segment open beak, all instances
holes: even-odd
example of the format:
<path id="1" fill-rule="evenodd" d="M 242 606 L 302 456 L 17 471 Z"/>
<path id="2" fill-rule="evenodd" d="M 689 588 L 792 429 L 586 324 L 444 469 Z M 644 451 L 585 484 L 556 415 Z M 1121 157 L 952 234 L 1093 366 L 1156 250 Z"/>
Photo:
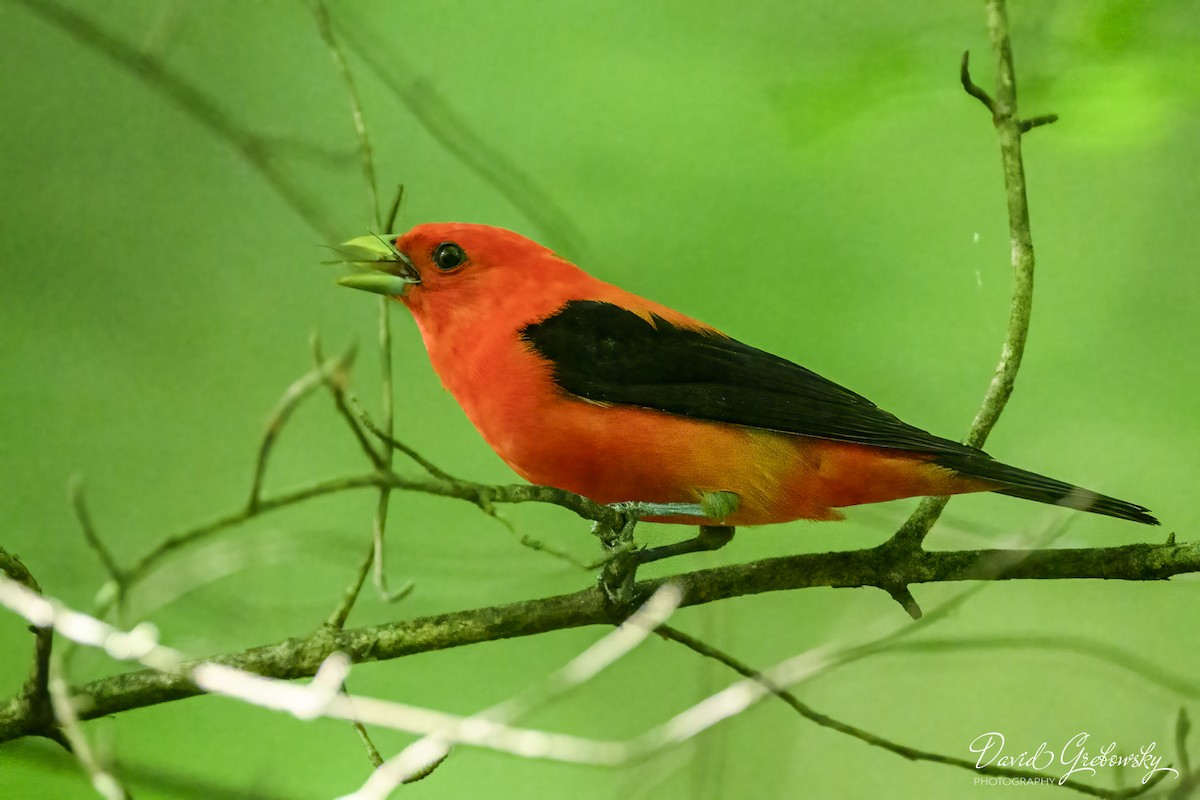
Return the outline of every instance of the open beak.
<path id="1" fill-rule="evenodd" d="M 367 235 L 344 242 L 341 248 L 352 257 L 349 263 L 360 271 L 339 279 L 338 283 L 343 286 L 389 296 L 404 296 L 413 286 L 421 283 L 419 274 L 410 259 L 391 244 L 396 237 L 389 235 Z"/>

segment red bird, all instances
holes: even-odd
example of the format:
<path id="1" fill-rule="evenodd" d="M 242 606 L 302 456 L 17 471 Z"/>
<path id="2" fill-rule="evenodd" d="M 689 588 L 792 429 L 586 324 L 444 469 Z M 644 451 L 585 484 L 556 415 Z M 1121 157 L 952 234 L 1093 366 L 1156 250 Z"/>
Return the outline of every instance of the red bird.
<path id="1" fill-rule="evenodd" d="M 659 521 L 725 526 L 840 519 L 838 508 L 914 496 L 990 491 L 1149 524 L 1158 524 L 1147 508 L 998 462 L 984 452 L 909 425 L 867 399 L 799 365 L 740 342 L 699 321 L 597 279 L 550 250 L 516 233 L 479 224 L 423 224 L 394 239 L 357 239 L 347 245 L 371 251 L 370 272 L 342 278 L 345 285 L 396 297 L 412 311 L 436 372 L 490 446 L 525 480 L 573 491 L 597 502 L 701 503 L 710 497 L 736 495 L 733 512 L 719 518 L 672 516 Z"/>

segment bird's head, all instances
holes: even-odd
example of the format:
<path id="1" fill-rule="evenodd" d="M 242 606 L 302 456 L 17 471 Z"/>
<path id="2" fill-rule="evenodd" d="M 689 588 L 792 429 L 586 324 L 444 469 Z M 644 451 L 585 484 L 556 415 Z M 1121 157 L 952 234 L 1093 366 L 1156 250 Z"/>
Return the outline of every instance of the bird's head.
<path id="1" fill-rule="evenodd" d="M 496 298 L 535 277 L 544 280 L 560 265 L 575 271 L 574 267 L 540 244 L 510 231 L 484 225 L 461 223 L 430 223 L 417 226 L 402 235 L 371 235 L 357 238 L 343 244 L 359 271 L 338 280 L 341 285 L 395 297 L 415 311 L 440 302 L 438 296 L 453 297 L 460 303 L 467 298 L 486 294 Z"/>

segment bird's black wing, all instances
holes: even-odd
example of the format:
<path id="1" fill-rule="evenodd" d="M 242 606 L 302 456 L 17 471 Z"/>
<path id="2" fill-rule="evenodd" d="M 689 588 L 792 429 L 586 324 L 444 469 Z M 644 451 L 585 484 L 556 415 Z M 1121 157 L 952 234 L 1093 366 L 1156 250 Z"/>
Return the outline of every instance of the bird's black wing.
<path id="1" fill-rule="evenodd" d="M 611 303 L 577 300 L 568 302 L 555 313 L 522 329 L 522 339 L 552 365 L 554 381 L 564 392 L 597 402 L 633 405 L 691 417 L 867 445 L 946 454 L 981 452 L 907 424 L 867 399 L 799 365 L 715 332 L 677 326 L 656 315 L 649 321 L 635 313 Z"/>
<path id="2" fill-rule="evenodd" d="M 658 316 L 647 319 L 612 303 L 576 300 L 520 330 L 525 343 L 552 365 L 553 379 L 564 392 L 595 402 L 631 405 L 696 418 L 827 439 L 928 454 L 933 462 L 968 476 L 995 482 L 1002 493 L 1150 524 L 1158 524 L 1146 508 L 999 462 L 980 450 L 909 425 L 867 399 L 803 367 L 715 332 L 677 326 Z"/>

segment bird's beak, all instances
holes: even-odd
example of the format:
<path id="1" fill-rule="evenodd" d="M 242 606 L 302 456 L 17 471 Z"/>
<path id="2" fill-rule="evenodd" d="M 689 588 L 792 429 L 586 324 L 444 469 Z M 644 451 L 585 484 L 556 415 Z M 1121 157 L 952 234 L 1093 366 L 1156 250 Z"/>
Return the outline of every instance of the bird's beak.
<path id="1" fill-rule="evenodd" d="M 393 246 L 394 235 L 367 235 L 344 242 L 341 249 L 351 256 L 350 264 L 362 271 L 338 279 L 339 285 L 389 296 L 404 296 L 413 286 L 421 283 L 419 274 L 412 262 L 406 255 Z"/>

